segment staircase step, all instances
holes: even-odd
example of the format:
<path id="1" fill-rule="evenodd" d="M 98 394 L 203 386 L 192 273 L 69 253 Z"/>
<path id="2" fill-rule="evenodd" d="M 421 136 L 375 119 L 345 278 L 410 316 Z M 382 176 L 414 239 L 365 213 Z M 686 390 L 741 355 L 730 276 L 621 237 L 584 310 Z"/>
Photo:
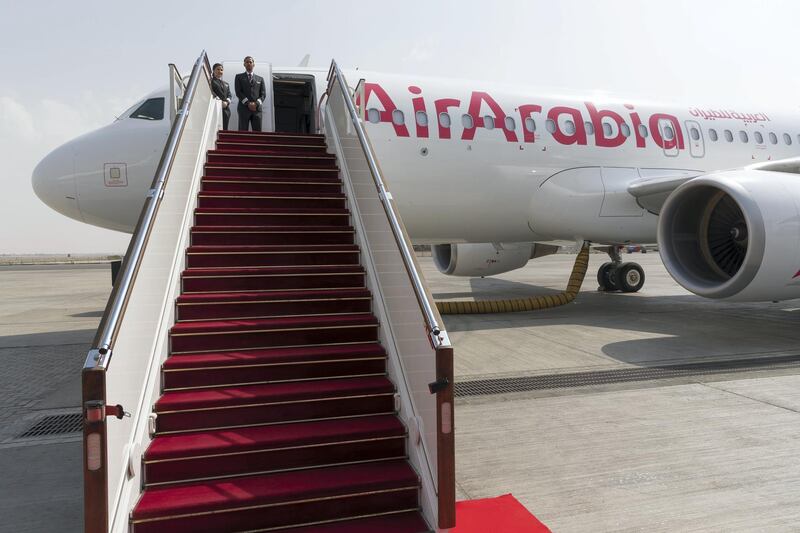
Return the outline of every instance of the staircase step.
<path id="1" fill-rule="evenodd" d="M 238 475 L 315 467 L 339 464 L 403 458 L 405 454 L 405 428 L 395 415 L 376 415 L 354 418 L 283 424 L 160 436 L 155 437 L 144 456 L 145 479 L 147 485 L 171 483 Z"/>
<path id="2" fill-rule="evenodd" d="M 191 245 L 264 245 L 285 244 L 289 245 L 306 244 L 354 244 L 354 229 L 350 226 L 337 227 L 323 226 L 250 226 L 245 228 L 228 226 L 194 226 L 191 230 Z"/>
<path id="3" fill-rule="evenodd" d="M 275 142 L 265 143 L 243 142 L 229 142 L 227 141 L 217 142 L 215 151 L 219 153 L 251 155 L 301 155 L 321 156 L 330 155 L 327 151 L 327 146 L 323 144 L 302 144 L 282 143 L 277 140 Z"/>
<path id="4" fill-rule="evenodd" d="M 295 421 L 299 421 L 392 413 L 394 406 L 394 386 L 384 375 L 335 379 L 263 384 L 165 392 L 156 403 L 154 410 L 157 414 L 157 429 L 158 433 L 241 427 Z"/>
<path id="5" fill-rule="evenodd" d="M 322 193 L 341 193 L 341 181 L 337 178 L 323 177 L 305 180 L 287 177 L 283 178 L 278 177 L 272 178 L 256 178 L 244 176 L 220 177 L 216 178 L 206 177 L 202 178 L 202 192 L 214 192 L 218 191 L 235 192 L 243 191 L 247 192 L 290 193 L 301 193 L 305 194 Z"/>
<path id="6" fill-rule="evenodd" d="M 306 526 L 285 529 L 283 528 L 274 530 L 270 533 L 396 533 L 434 533 L 418 511 L 412 511 L 388 514 L 380 516 L 350 520 L 322 523 Z"/>
<path id="7" fill-rule="evenodd" d="M 206 163 L 205 167 L 204 176 L 211 177 L 240 176 L 244 176 L 264 178 L 273 177 L 295 177 L 305 179 L 315 179 L 316 177 L 339 178 L 339 172 L 337 168 L 320 168 L 310 167 L 306 168 L 286 165 L 262 166 L 248 166 L 234 165 L 212 164 Z"/>
<path id="8" fill-rule="evenodd" d="M 379 343 L 365 343 L 361 344 L 291 348 L 280 348 L 257 350 L 175 355 L 168 357 L 162 367 L 164 391 L 184 388 L 222 386 L 259 382 L 270 382 L 385 373 L 386 353 Z"/>
<path id="9" fill-rule="evenodd" d="M 229 192 L 225 191 L 199 192 L 197 207 L 201 208 L 291 208 L 300 210 L 305 209 L 341 209 L 345 207 L 345 196 L 341 193 L 315 193 L 311 195 L 302 195 L 290 192 L 278 193 L 269 193 L 238 191 Z"/>
<path id="10" fill-rule="evenodd" d="M 268 167 L 281 166 L 285 166 L 297 168 L 336 168 L 336 158 L 334 154 L 314 155 L 283 155 L 237 154 L 226 152 L 222 152 L 215 150 L 209 150 L 207 156 L 207 164 L 212 165 L 241 166 L 248 167 L 259 167 L 264 166 Z"/>
<path id="11" fill-rule="evenodd" d="M 303 210 L 278 208 L 262 209 L 203 208 L 195 210 L 195 225 L 202 226 L 253 226 L 276 225 L 282 226 L 293 225 L 312 225 L 347 226 L 350 222 L 350 212 L 345 209 L 325 209 Z"/>
<path id="12" fill-rule="evenodd" d="M 301 317 L 185 322 L 175 324 L 170 331 L 171 353 L 196 353 L 283 347 L 360 343 L 377 341 L 378 321 L 373 315 L 363 314 L 308 317 Z"/>
<path id="13" fill-rule="evenodd" d="M 218 132 L 218 143 L 225 142 L 230 142 L 254 144 L 311 145 L 322 146 L 326 146 L 325 135 L 319 135 L 281 134 L 261 132 L 245 132 L 239 131 L 226 130 Z"/>
<path id="14" fill-rule="evenodd" d="M 187 268 L 202 267 L 262 266 L 297 265 L 336 265 L 359 264 L 359 247 L 355 245 L 296 245 L 292 246 L 274 245 L 263 245 L 261 246 L 190 246 L 186 252 L 186 264 Z"/>
<path id="15" fill-rule="evenodd" d="M 132 533 L 207 531 L 238 531 L 306 525 L 321 522 L 403 511 L 416 510 L 419 481 L 417 474 L 405 461 L 388 461 L 246 477 L 168 487 L 146 489 L 131 515 Z"/>
<path id="16" fill-rule="evenodd" d="M 257 292 L 259 291 L 179 295 L 176 304 L 176 321 L 236 319 L 287 316 L 364 313 L 371 311 L 371 292 L 365 288 L 355 289 L 308 290 Z"/>
<path id="17" fill-rule="evenodd" d="M 204 268 L 188 269 L 183 272 L 182 279 L 183 293 L 205 292 L 282 290 L 326 288 L 357 288 L 365 286 L 365 276 L 363 268 L 359 265 L 347 265 L 343 266 L 294 266 L 251 268 L 244 267 L 222 268 Z"/>

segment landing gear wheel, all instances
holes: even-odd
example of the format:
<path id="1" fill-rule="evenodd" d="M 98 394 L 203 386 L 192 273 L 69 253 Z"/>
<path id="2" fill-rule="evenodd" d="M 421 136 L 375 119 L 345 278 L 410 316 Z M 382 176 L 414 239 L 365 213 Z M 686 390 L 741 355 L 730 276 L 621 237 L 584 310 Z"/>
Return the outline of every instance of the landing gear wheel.
<path id="1" fill-rule="evenodd" d="M 644 272 L 640 265 L 632 263 L 623 263 L 614 270 L 612 275 L 615 279 L 617 289 L 623 292 L 638 292 L 644 284 L 645 278 Z"/>
<path id="2" fill-rule="evenodd" d="M 604 291 L 609 292 L 617 290 L 617 282 L 615 274 L 614 276 L 615 268 L 614 262 L 605 262 L 599 269 L 597 275 L 597 279 L 600 291 Z"/>

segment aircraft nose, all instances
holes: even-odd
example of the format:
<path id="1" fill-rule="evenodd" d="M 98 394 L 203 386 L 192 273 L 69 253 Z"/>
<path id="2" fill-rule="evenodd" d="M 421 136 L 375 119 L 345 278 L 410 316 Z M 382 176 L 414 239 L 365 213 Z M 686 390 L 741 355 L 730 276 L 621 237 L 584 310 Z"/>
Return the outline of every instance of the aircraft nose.
<path id="1" fill-rule="evenodd" d="M 74 157 L 72 148 L 68 143 L 54 150 L 40 161 L 33 171 L 32 178 L 32 187 L 39 199 L 51 208 L 71 218 L 83 220 L 78 205 L 76 183 L 74 171 Z"/>

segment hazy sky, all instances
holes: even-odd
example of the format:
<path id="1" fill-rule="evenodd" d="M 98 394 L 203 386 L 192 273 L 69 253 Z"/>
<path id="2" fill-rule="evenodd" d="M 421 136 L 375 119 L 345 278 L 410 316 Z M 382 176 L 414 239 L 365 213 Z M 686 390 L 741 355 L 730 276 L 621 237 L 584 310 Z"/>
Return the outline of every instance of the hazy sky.
<path id="1" fill-rule="evenodd" d="M 587 0 L 465 1 L 408 0 L 397 2 L 283 0 L 260 2 L 246 18 L 238 5 L 201 1 L 40 1 L 26 2 L 0 0 L 0 178 L 4 184 L 0 200 L 0 253 L 123 252 L 130 236 L 81 224 L 49 210 L 31 191 L 30 175 L 37 162 L 53 148 L 78 135 L 105 124 L 147 92 L 167 83 L 167 63 L 174 62 L 185 74 L 202 49 L 207 49 L 212 61 L 238 59 L 247 54 L 277 65 L 295 65 L 309 52 L 312 65 L 327 66 L 333 56 L 345 67 L 520 83 L 530 87 L 592 93 L 599 91 L 653 100 L 715 105 L 749 103 L 796 109 L 800 86 L 796 36 L 800 2 L 784 0 L 667 0 L 593 1 Z"/>

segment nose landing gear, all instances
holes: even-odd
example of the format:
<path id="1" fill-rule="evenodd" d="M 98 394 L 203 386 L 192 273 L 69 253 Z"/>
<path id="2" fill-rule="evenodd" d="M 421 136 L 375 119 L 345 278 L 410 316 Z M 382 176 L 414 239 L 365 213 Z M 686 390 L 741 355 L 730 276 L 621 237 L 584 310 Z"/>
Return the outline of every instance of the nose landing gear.
<path id="1" fill-rule="evenodd" d="M 644 284 L 645 276 L 643 269 L 639 264 L 632 262 L 622 262 L 619 253 L 619 249 L 615 246 L 610 246 L 608 252 L 610 257 L 613 261 L 604 263 L 599 269 L 597 274 L 598 286 L 598 290 L 606 292 L 612 292 L 616 291 L 627 292 L 638 292 Z"/>

